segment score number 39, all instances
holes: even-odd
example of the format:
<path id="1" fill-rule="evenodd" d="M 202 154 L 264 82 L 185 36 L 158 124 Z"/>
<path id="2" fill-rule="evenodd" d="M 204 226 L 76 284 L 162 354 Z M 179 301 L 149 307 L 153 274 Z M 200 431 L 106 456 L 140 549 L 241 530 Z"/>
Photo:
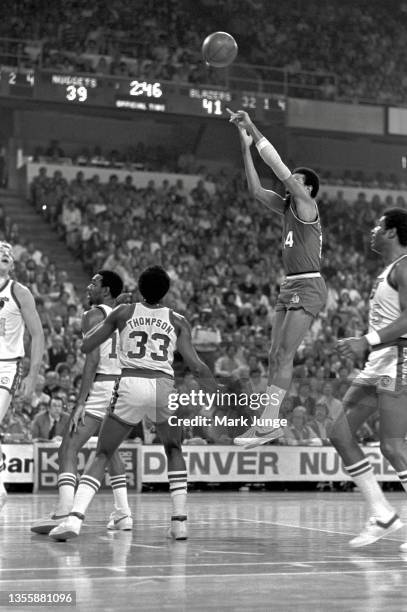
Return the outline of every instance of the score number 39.
<path id="1" fill-rule="evenodd" d="M 88 95 L 87 88 L 83 86 L 70 85 L 66 87 L 66 99 L 71 102 L 75 101 L 82 102 L 86 102 Z"/>

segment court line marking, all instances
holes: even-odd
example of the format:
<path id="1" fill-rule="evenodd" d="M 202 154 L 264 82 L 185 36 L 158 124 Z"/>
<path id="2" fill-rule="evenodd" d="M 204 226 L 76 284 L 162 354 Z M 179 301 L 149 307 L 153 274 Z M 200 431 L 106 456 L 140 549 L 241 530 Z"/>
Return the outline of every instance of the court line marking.
<path id="1" fill-rule="evenodd" d="M 144 564 L 117 566 L 115 567 L 123 567 L 127 569 L 167 568 L 178 567 L 186 567 L 190 566 L 197 567 L 204 567 L 241 566 L 267 566 L 290 565 L 293 563 L 300 563 L 312 565 L 333 564 L 343 564 L 343 560 L 331 561 L 318 560 L 312 561 L 300 561 L 261 561 L 245 562 L 197 563 L 193 562 L 189 563 L 150 564 Z M 399 563 L 404 559 L 399 556 L 395 556 L 391 559 L 373 559 L 369 558 L 363 559 L 352 560 L 352 558 L 348 559 L 349 563 L 373 563 L 371 562 L 380 563 Z M 49 571 L 56 570 L 55 566 L 51 567 L 33 568 L 30 567 L 22 568 L 5 568 L 1 569 L 1 573 L 8 572 L 21 572 L 25 571 L 30 572 Z M 98 570 L 106 570 L 111 566 L 99 566 L 80 566 L 81 571 Z"/>
<path id="2" fill-rule="evenodd" d="M 323 532 L 332 534 L 345 535 L 359 535 L 354 532 L 347 532 L 330 530 L 321 528 L 301 526 L 302 525 L 295 525 L 277 522 L 261 520 L 240 518 L 236 518 L 235 520 L 252 523 L 261 524 L 266 524 L 279 526 L 306 530 Z M 386 536 L 383 536 L 379 539 L 398 542 L 402 542 L 402 540 L 397 539 Z"/>
<path id="3" fill-rule="evenodd" d="M 24 584 L 37 583 L 37 582 L 57 584 L 69 582 L 74 585 L 79 582 L 84 582 L 88 583 L 100 580 L 106 581 L 108 578 L 116 580 L 124 580 L 128 581 L 133 580 L 149 580 L 158 581 L 169 579 L 186 579 L 223 578 L 236 578 L 243 577 L 246 579 L 253 577 L 278 577 L 307 576 L 312 577 L 326 575 L 361 574 L 365 575 L 372 574 L 394 573 L 395 568 L 389 569 L 385 569 L 381 568 L 376 570 L 366 570 L 360 569 L 327 571 L 291 572 L 268 572 L 244 574 L 243 573 L 221 574 L 186 574 L 188 573 L 179 574 L 157 575 L 158 574 L 138 576 L 131 575 L 110 577 L 104 576 L 87 577 L 81 576 L 73 578 L 60 578 L 55 576 L 51 578 L 39 578 L 23 580 Z M 11 583 L 14 581 L 0 579 L 0 584 Z M 407 568 L 395 570 L 399 573 L 407 573 Z"/>

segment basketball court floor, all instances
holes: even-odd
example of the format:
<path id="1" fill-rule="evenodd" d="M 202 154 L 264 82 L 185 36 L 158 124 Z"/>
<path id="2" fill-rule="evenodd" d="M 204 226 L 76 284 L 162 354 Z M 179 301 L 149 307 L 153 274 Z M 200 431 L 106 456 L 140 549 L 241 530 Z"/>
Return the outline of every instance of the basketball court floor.
<path id="1" fill-rule="evenodd" d="M 324 611 L 400 612 L 407 609 L 407 556 L 399 552 L 399 544 L 407 539 L 407 527 L 369 547 L 351 551 L 347 541 L 360 530 L 366 518 L 361 497 L 358 493 L 196 492 L 189 496 L 190 538 L 187 542 L 172 542 L 164 538 L 170 515 L 169 496 L 163 493 L 132 494 L 130 499 L 135 521 L 133 532 L 108 532 L 105 527 L 112 503 L 111 493 L 99 493 L 92 505 L 80 537 L 67 542 L 54 542 L 49 537 L 31 534 L 30 523 L 51 511 L 56 497 L 48 494 L 31 495 L 11 494 L 0 518 L 2 531 L 0 591 L 1 610 L 69 610 L 115 612 L 236 610 L 247 611 Z M 30 607 L 7 603 L 7 593 L 35 592 L 76 591 L 76 606 L 51 605 Z M 388 495 L 407 523 L 407 503 L 403 493 L 393 493 Z"/>

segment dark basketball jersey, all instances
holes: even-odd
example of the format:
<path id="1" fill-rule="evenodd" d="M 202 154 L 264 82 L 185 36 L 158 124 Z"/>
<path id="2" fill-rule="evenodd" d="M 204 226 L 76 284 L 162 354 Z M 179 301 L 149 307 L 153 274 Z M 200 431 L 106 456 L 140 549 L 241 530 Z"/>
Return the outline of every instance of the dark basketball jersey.
<path id="1" fill-rule="evenodd" d="M 295 213 L 295 205 L 289 196 L 286 201 L 286 207 L 284 213 L 283 224 L 282 247 L 282 256 L 285 273 L 289 275 L 313 272 L 320 272 L 321 266 L 322 234 L 319 214 L 316 206 L 317 218 L 315 222 L 305 222 L 300 220 Z"/>

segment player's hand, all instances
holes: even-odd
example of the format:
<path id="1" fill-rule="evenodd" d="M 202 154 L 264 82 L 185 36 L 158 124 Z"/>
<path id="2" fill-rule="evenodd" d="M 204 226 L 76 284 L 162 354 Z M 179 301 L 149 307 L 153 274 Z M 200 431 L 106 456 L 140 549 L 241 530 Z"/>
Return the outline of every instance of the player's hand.
<path id="1" fill-rule="evenodd" d="M 353 337 L 343 339 L 338 341 L 337 346 L 338 351 L 342 356 L 347 357 L 363 357 L 366 351 L 370 347 L 365 337 L 364 336 L 359 338 Z"/>
<path id="2" fill-rule="evenodd" d="M 25 401 L 30 402 L 33 393 L 35 389 L 36 378 L 37 377 L 29 373 L 22 381 L 20 389 L 20 393 L 22 397 Z"/>
<path id="3" fill-rule="evenodd" d="M 238 127 L 243 127 L 241 128 L 249 129 L 252 124 L 252 122 L 247 112 L 240 110 L 233 112 L 231 109 L 227 108 L 226 109 L 230 116 L 229 121 L 234 124 Z"/>
<path id="4" fill-rule="evenodd" d="M 131 304 L 132 302 L 132 293 L 128 292 L 125 292 L 116 297 L 115 302 L 116 306 L 124 304 Z"/>
<path id="5" fill-rule="evenodd" d="M 247 133 L 246 129 L 239 126 L 238 124 L 240 139 L 243 147 L 248 148 L 252 145 L 253 141 L 253 139 L 251 135 Z"/>
<path id="6" fill-rule="evenodd" d="M 70 426 L 70 432 L 76 432 L 79 424 L 85 424 L 85 405 L 83 404 L 79 404 L 74 410 Z"/>

